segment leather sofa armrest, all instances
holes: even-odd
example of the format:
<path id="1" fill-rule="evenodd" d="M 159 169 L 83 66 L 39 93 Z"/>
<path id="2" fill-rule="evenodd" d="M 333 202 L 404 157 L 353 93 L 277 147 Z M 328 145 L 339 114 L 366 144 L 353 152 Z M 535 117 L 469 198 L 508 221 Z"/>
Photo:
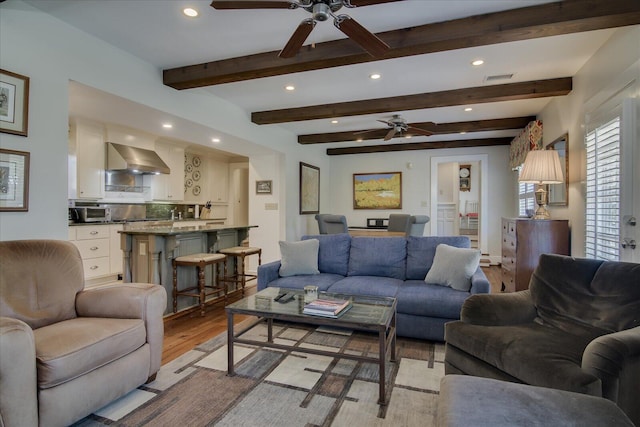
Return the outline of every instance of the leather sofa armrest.
<path id="1" fill-rule="evenodd" d="M 638 380 L 640 376 L 640 326 L 633 328 L 601 336 L 590 342 L 583 353 L 582 364 L 582 369 L 601 379 L 602 385 L 602 396 L 616 402 L 636 423 L 640 418 L 640 409 L 637 404 Z M 630 411 L 635 413 L 633 416 Z"/>
<path id="2" fill-rule="evenodd" d="M 282 262 L 278 260 L 258 266 L 257 273 L 258 276 L 257 281 L 257 291 L 267 288 L 269 283 L 279 278 L 279 270 Z"/>
<path id="3" fill-rule="evenodd" d="M 156 373 L 161 365 L 163 338 L 164 331 L 163 314 L 167 307 L 167 297 L 165 289 L 159 285 L 144 283 L 124 283 L 116 285 L 84 290 L 77 294 L 76 301 L 76 313 L 82 317 L 92 317 L 142 319 L 144 321 L 147 334 L 147 341 L 151 348 L 151 366 L 149 377 Z"/>
<path id="4" fill-rule="evenodd" d="M 461 321 L 472 324 L 490 326 L 500 326 L 527 323 L 533 321 L 537 314 L 535 307 L 531 298 L 530 290 L 501 294 L 479 294 L 473 295 L 466 299 L 461 310 Z"/>
<path id="5" fill-rule="evenodd" d="M 27 324 L 19 320 L 6 317 L 0 317 L 0 424 L 4 426 L 38 426 L 37 373 L 36 369 L 35 342 L 33 332 Z"/>

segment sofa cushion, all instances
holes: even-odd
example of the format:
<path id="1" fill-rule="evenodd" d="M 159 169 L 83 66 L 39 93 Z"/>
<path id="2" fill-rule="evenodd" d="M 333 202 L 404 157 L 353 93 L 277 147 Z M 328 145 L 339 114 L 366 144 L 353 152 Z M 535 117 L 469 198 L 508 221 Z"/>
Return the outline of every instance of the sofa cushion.
<path id="1" fill-rule="evenodd" d="M 526 384 L 549 387 L 588 394 L 597 395 L 601 394 L 601 384 L 598 378 L 581 369 L 581 360 L 585 347 L 597 336 L 589 335 L 577 336 L 552 327 L 532 323 L 510 326 L 481 326 L 456 321 L 445 324 L 445 337 L 447 344 L 458 348 L 472 357 L 465 359 L 466 363 L 474 363 L 478 360 L 483 361 Z M 473 367 L 457 366 L 464 372 L 474 372 Z"/>
<path id="2" fill-rule="evenodd" d="M 470 248 L 470 239 L 466 236 L 445 236 L 441 237 L 435 236 L 427 236 L 423 237 L 409 236 L 407 240 L 406 279 L 415 280 L 423 280 L 432 265 L 438 244 L 445 244 L 456 247 L 465 248 Z"/>
<path id="3" fill-rule="evenodd" d="M 366 295 L 386 297 L 395 297 L 403 284 L 402 280 L 387 277 L 373 276 L 350 276 L 337 281 L 329 287 L 328 292 L 345 294 L 350 295 Z"/>
<path id="4" fill-rule="evenodd" d="M 146 333 L 144 321 L 140 319 L 95 318 L 81 317 L 60 322 L 34 330 L 34 335 L 36 350 L 36 364 L 38 375 L 38 385 L 39 389 L 51 388 L 88 373 L 97 368 L 103 366 L 132 352 L 146 343 Z"/>
<path id="5" fill-rule="evenodd" d="M 444 244 L 439 244 L 436 249 L 436 253 L 432 265 L 425 278 L 425 282 L 450 287 L 456 290 L 461 291 L 468 292 L 471 287 L 471 277 L 478 268 L 480 257 L 480 251 L 476 249 L 458 248 Z"/>
<path id="6" fill-rule="evenodd" d="M 594 330 L 601 334 L 620 331 L 640 325 L 640 286 L 638 286 L 640 274 L 640 264 L 620 262 L 610 262 L 548 254 L 542 254 L 530 283 L 531 295 L 537 310 L 540 322 L 559 328 L 571 333 L 580 333 Z"/>
<path id="7" fill-rule="evenodd" d="M 281 265 L 279 271 L 279 276 L 284 277 L 298 275 L 308 275 L 319 274 L 318 265 L 318 257 L 319 241 L 316 239 L 310 239 L 305 241 L 289 242 L 281 241 L 279 242 L 281 254 Z"/>
<path id="8" fill-rule="evenodd" d="M 349 255 L 351 244 L 351 238 L 349 234 L 333 234 L 321 235 L 303 236 L 301 240 L 316 239 L 319 241 L 318 263 L 318 269 L 323 273 L 336 274 L 346 276 L 348 269 Z"/>
<path id="9" fill-rule="evenodd" d="M 402 237 L 386 237 L 382 238 L 370 237 L 353 237 L 351 240 L 351 247 L 349 261 L 348 276 L 380 276 L 404 280 L 405 278 L 406 254 L 406 238 Z"/>
<path id="10" fill-rule="evenodd" d="M 470 294 L 466 292 L 460 292 L 447 287 L 434 284 L 426 283 L 422 280 L 407 280 L 399 289 L 397 295 L 397 312 L 419 316 L 434 317 L 452 319 L 459 319 L 462 305 L 465 300 Z"/>
<path id="11" fill-rule="evenodd" d="M 344 278 L 344 276 L 340 275 L 323 273 L 312 275 L 299 275 L 279 278 L 269 282 L 268 287 L 276 287 L 302 290 L 307 285 L 311 285 L 318 286 L 319 291 L 325 291 L 334 283 Z"/>

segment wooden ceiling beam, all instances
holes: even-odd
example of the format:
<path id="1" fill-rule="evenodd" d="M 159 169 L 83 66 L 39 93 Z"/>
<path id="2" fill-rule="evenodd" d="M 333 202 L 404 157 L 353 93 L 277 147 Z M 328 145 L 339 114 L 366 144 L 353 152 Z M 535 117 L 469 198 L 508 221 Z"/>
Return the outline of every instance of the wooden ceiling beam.
<path id="1" fill-rule="evenodd" d="M 163 70 L 163 84 L 178 89 L 186 89 L 294 73 L 444 51 L 501 43 L 640 24 L 640 3 L 636 0 L 568 0 L 435 23 L 379 33 L 376 35 L 392 47 L 383 57 L 374 58 L 365 52 L 352 40 L 344 39 L 304 46 L 295 57 L 286 59 L 278 58 L 279 51 L 274 51 Z"/>
<path id="2" fill-rule="evenodd" d="M 437 134 L 445 134 L 465 132 L 474 132 L 503 130 L 522 129 L 530 122 L 537 118 L 534 116 L 519 117 L 471 121 L 463 122 L 441 123 L 426 122 L 422 123 L 412 123 L 409 125 L 436 133 Z M 369 132 L 369 130 L 358 130 L 343 132 L 298 135 L 298 144 L 314 144 L 366 140 L 383 139 L 388 132 L 388 128 L 382 128 L 375 131 Z M 368 132 L 365 134 L 358 134 L 356 133 Z"/>
<path id="3" fill-rule="evenodd" d="M 257 112 L 252 112 L 251 121 L 260 125 L 359 115 L 379 113 L 393 111 L 397 112 L 409 110 L 423 109 L 493 102 L 497 102 L 567 95 L 572 89 L 572 77 L 561 78 L 497 85 L 493 85 L 436 92 L 337 103 Z"/>
<path id="4" fill-rule="evenodd" d="M 446 141 L 426 142 L 402 144 L 389 144 L 369 146 L 360 146 L 340 148 L 333 148 L 327 149 L 327 155 L 369 154 L 370 153 L 382 153 L 398 151 L 423 150 L 434 149 L 472 147 L 504 145 L 509 145 L 513 138 L 486 138 L 484 139 L 476 139 L 464 140 Z"/>

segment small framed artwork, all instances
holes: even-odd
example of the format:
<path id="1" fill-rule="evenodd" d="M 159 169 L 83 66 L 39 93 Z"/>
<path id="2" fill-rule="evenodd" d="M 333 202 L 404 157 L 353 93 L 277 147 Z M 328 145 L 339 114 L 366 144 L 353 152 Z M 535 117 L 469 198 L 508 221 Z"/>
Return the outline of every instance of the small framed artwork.
<path id="1" fill-rule="evenodd" d="M 300 214 L 314 214 L 319 213 L 320 181 L 320 169 L 315 166 L 301 162 L 300 163 Z"/>
<path id="2" fill-rule="evenodd" d="M 256 194 L 272 194 L 272 180 L 259 180 L 257 181 L 256 182 Z"/>
<path id="3" fill-rule="evenodd" d="M 19 151 L 0 149 L 0 211 L 28 211 L 29 181 L 29 167 L 30 153 Z"/>
<path id="4" fill-rule="evenodd" d="M 353 190 L 354 198 L 353 205 L 354 209 L 402 209 L 402 172 L 384 172 L 382 173 L 359 173 L 353 174 Z"/>
<path id="5" fill-rule="evenodd" d="M 466 164 L 462 165 L 462 163 L 459 167 L 459 191 L 466 192 L 471 191 L 471 165 Z"/>
<path id="6" fill-rule="evenodd" d="M 28 119 L 29 83 L 29 78 L 24 76 L 0 69 L 0 132 L 8 133 L 27 137 Z"/>

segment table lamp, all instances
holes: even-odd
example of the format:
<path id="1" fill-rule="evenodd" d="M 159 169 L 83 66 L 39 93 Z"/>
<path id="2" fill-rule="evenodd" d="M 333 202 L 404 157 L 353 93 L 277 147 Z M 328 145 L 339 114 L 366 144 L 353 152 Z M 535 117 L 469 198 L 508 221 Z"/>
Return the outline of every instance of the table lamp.
<path id="1" fill-rule="evenodd" d="M 520 182 L 537 184 L 538 188 L 535 192 L 535 197 L 538 207 L 533 218 L 535 220 L 546 219 L 550 219 L 550 215 L 546 208 L 547 200 L 547 191 L 545 187 L 546 184 L 555 184 L 563 182 L 563 173 L 558 153 L 554 150 L 533 150 L 527 154 L 519 179 Z"/>

